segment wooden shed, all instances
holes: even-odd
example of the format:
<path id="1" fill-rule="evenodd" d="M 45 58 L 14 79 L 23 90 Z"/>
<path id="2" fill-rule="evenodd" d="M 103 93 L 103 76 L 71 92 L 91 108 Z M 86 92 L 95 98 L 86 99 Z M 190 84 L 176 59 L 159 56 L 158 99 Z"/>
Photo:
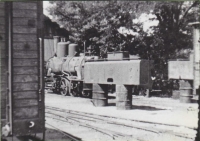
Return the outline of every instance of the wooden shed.
<path id="1" fill-rule="evenodd" d="M 10 129 L 9 134 L 13 136 L 21 136 L 39 133 L 44 133 L 44 97 L 43 66 L 43 57 L 44 59 L 43 50 L 43 40 L 42 23 L 43 7 L 42 2 L 28 1 L 30 2 L 0 2 L 0 34 L 1 70 L 1 114 L 1 122 L 2 127 L 7 124 Z"/>

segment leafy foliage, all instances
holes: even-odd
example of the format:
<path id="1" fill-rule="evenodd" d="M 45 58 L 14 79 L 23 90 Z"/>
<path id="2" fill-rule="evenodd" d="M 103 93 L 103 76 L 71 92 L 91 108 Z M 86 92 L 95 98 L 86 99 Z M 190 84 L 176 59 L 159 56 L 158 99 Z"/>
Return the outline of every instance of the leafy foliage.
<path id="1" fill-rule="evenodd" d="M 197 2 L 165 2 L 159 3 L 155 6 L 154 13 L 156 14 L 158 21 L 159 19 L 159 24 L 157 28 L 157 32 L 155 34 L 152 45 L 153 49 L 153 53 L 149 53 L 152 55 L 155 55 L 151 58 L 155 60 L 156 68 L 160 70 L 166 75 L 167 75 L 167 63 L 168 59 L 174 59 L 181 56 L 185 56 L 184 55 L 180 55 L 180 51 L 183 52 L 183 49 L 192 49 L 193 45 L 192 44 L 192 34 L 191 32 L 192 30 L 190 26 L 188 26 L 188 23 L 191 22 L 198 20 L 195 14 L 197 12 L 195 8 L 199 8 L 199 2 L 195 1 Z"/>
<path id="2" fill-rule="evenodd" d="M 130 45 L 130 41 L 128 37 L 128 39 L 118 32 L 118 28 L 122 26 L 128 28 L 132 28 L 132 21 L 138 14 L 143 12 L 148 11 L 153 8 L 155 4 L 152 2 L 131 2 L 127 1 L 123 2 L 117 1 L 107 1 L 91 2 L 93 1 L 85 2 L 65 2 L 58 1 L 54 2 L 51 2 L 54 6 L 49 9 L 50 14 L 63 26 L 71 33 L 70 40 L 71 40 L 82 45 L 83 41 L 86 41 L 86 46 L 92 45 L 95 48 L 101 48 L 101 50 L 105 52 L 107 51 L 122 50 L 126 50 L 130 48 L 125 46 Z M 149 7 L 145 5 L 150 4 Z"/>
<path id="3" fill-rule="evenodd" d="M 155 61 L 155 67 L 160 70 L 162 74 L 166 74 L 167 66 L 167 59 L 177 58 L 180 50 L 192 48 L 192 38 L 191 27 L 187 26 L 189 22 L 196 21 L 198 16 L 196 14 L 199 7 L 199 1 L 181 2 L 162 2 L 120 1 L 90 1 L 76 2 L 56 1 L 51 3 L 54 5 L 49 8 L 49 11 L 56 21 L 70 32 L 70 40 L 79 44 L 83 48 L 83 42 L 86 42 L 86 46 L 92 46 L 93 50 L 95 50 L 96 54 L 103 56 L 107 51 L 128 51 L 132 54 L 138 54 L 143 59 L 151 59 Z M 149 27 L 154 32 L 147 32 L 144 28 L 144 24 L 148 25 L 150 23 L 144 22 L 133 22 L 133 20 L 139 20 L 142 15 L 145 16 L 144 13 L 149 17 L 149 21 L 157 20 L 159 24 L 156 26 Z M 120 29 L 124 29 L 121 32 Z"/>

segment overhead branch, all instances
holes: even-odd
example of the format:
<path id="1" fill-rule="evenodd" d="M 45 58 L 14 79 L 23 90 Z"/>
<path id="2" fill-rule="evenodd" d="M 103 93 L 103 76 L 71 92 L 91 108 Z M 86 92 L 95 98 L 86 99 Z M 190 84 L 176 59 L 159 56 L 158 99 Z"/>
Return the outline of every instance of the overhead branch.
<path id="1" fill-rule="evenodd" d="M 178 27 L 179 26 L 182 24 L 183 20 L 188 14 L 189 10 L 191 10 L 191 9 L 199 4 L 199 1 L 195 1 L 186 11 L 183 16 L 180 20 Z"/>
<path id="2" fill-rule="evenodd" d="M 78 19 L 72 18 L 64 14 L 58 10 L 57 13 L 58 11 L 58 15 L 59 14 L 63 17 L 68 20 L 76 20 Z"/>

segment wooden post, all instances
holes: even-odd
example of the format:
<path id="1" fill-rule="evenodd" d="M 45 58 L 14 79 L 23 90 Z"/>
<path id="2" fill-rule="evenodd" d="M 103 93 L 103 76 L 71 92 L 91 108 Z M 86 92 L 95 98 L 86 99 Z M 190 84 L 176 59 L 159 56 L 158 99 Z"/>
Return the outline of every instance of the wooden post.
<path id="1" fill-rule="evenodd" d="M 200 73 L 199 75 L 200 71 L 200 41 L 199 43 L 200 39 L 200 31 L 199 26 L 200 28 L 200 22 L 196 22 L 188 24 L 193 26 L 193 48 L 194 52 L 193 63 L 193 73 L 194 77 L 193 82 L 193 95 L 194 97 L 197 96 L 196 89 L 198 89 L 200 85 Z"/>

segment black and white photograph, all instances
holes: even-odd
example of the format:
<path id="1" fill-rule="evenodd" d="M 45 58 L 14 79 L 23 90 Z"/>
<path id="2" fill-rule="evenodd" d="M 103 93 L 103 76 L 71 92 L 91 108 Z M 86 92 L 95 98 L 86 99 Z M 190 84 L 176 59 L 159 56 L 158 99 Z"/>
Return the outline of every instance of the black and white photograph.
<path id="1" fill-rule="evenodd" d="M 1 129 L 1 141 L 200 141 L 199 117 L 200 71 L 200 1 L 133 1 L 129 0 L 91 1 L 14 1 L 0 1 L 0 67 Z"/>

